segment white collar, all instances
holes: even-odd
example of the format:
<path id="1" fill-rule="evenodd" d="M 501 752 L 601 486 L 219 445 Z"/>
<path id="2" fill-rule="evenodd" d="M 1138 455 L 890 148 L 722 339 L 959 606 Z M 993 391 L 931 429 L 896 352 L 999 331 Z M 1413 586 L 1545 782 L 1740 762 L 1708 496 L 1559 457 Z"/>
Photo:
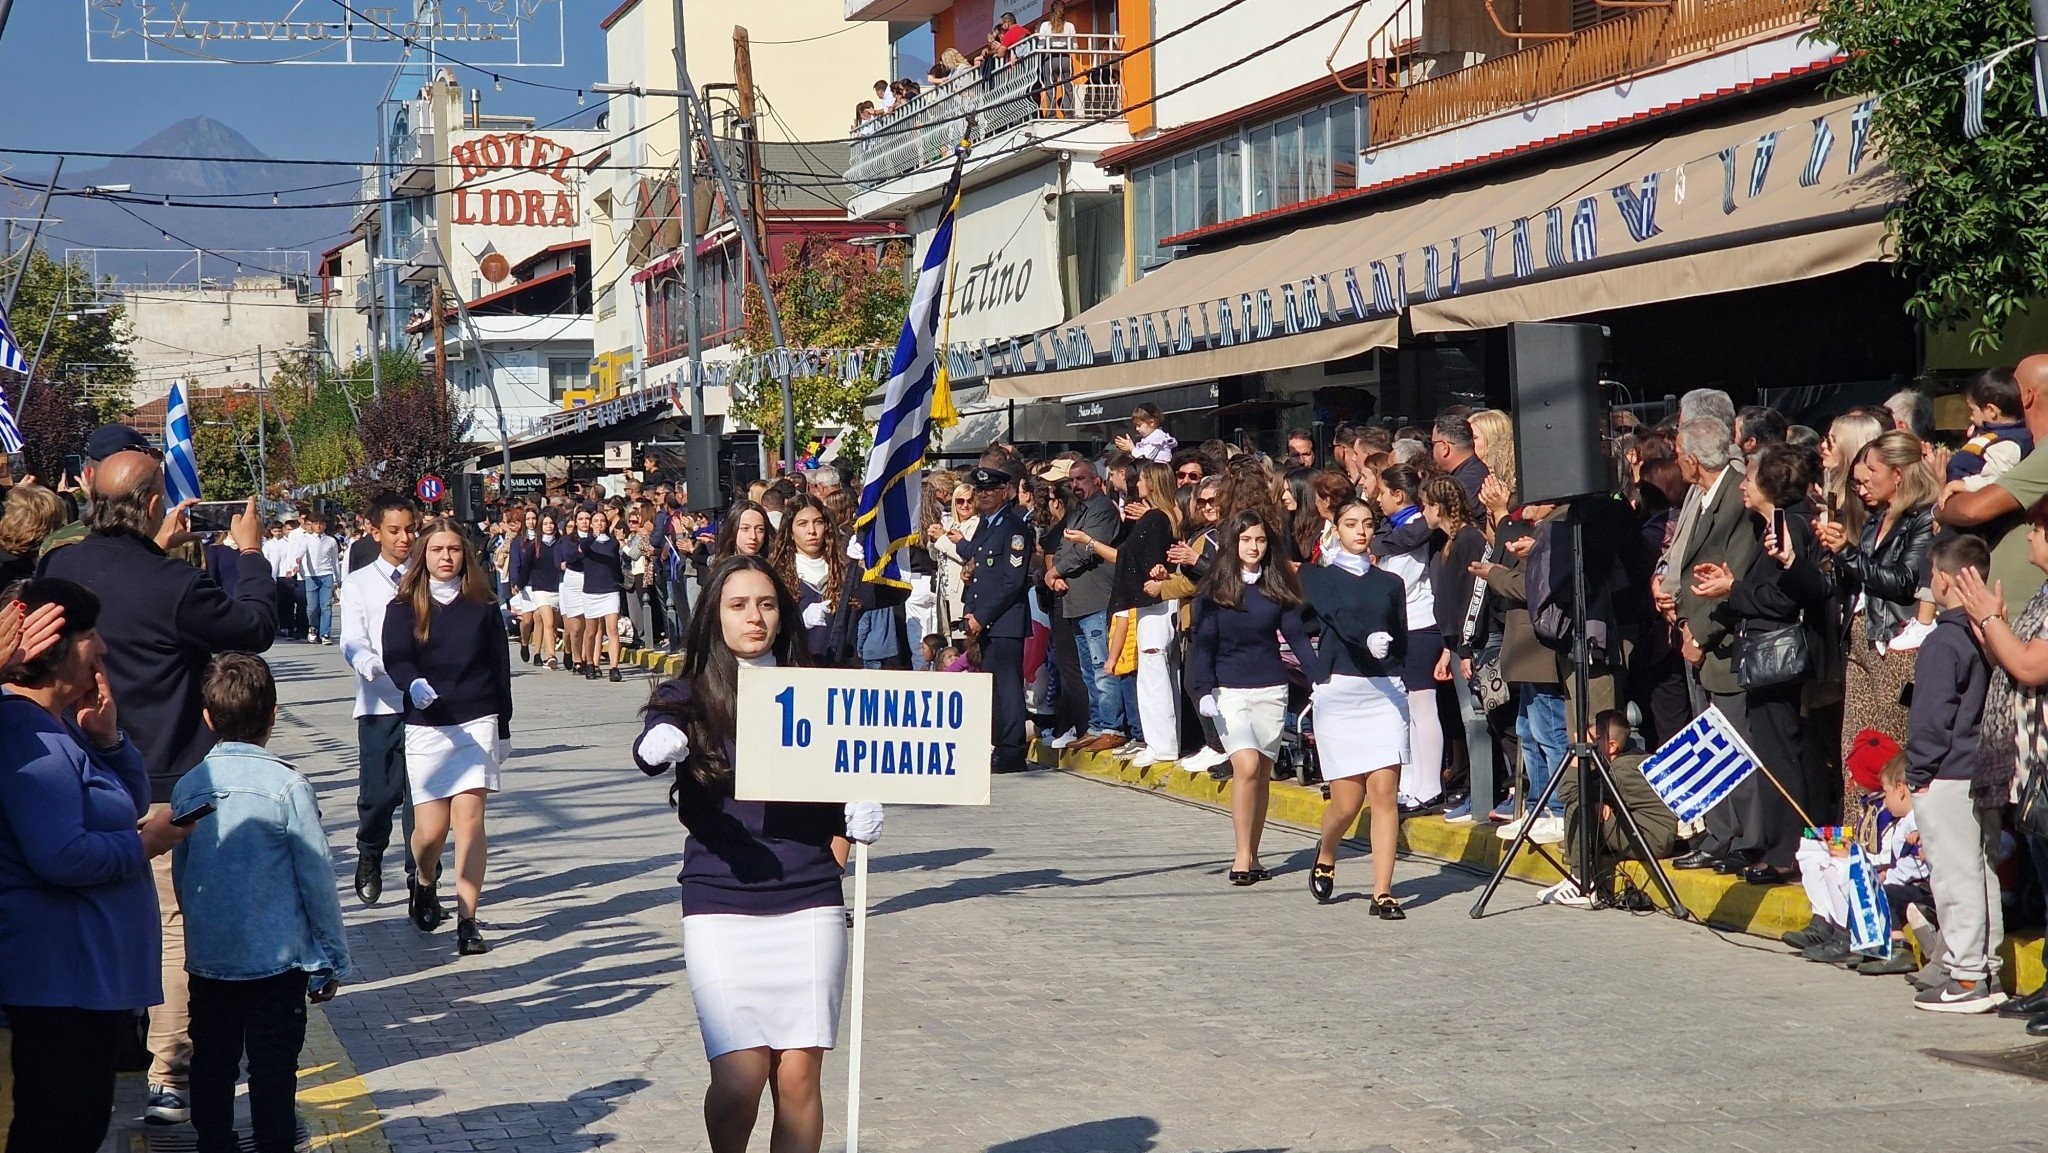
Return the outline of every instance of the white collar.
<path id="1" fill-rule="evenodd" d="M 750 658 L 735 658 L 739 665 L 749 667 L 775 667 L 778 663 L 771 647 L 758 656 Z"/>
<path id="2" fill-rule="evenodd" d="M 1362 575 L 1372 567 L 1369 555 L 1364 553 L 1352 553 L 1340 546 L 1326 555 L 1330 557 L 1329 564 L 1355 575 Z"/>
<path id="3" fill-rule="evenodd" d="M 435 601 L 444 606 L 452 603 L 461 593 L 461 581 L 454 579 L 429 578 L 430 592 Z"/>
<path id="4" fill-rule="evenodd" d="M 1241 570 L 1241 581 L 1247 586 L 1257 586 L 1263 574 L 1263 568 Z"/>

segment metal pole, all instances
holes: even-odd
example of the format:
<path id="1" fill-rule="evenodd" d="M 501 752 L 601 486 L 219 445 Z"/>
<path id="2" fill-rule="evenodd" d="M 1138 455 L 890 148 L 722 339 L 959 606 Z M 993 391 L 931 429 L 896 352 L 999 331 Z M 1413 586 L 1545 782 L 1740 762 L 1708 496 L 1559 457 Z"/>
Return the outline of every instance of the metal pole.
<path id="1" fill-rule="evenodd" d="M 262 384 L 262 350 L 259 345 L 258 352 L 259 365 L 257 397 L 259 407 L 257 437 L 257 459 L 259 467 L 259 475 L 257 497 L 259 508 L 267 502 L 267 449 L 266 430 L 267 422 L 266 409 L 263 403 Z"/>
<path id="2" fill-rule="evenodd" d="M 60 156 L 56 159 L 51 178 L 43 193 L 26 247 L 22 251 L 22 263 L 13 276 L 6 292 L 4 301 L 0 301 L 0 314 L 11 314 L 14 307 L 19 289 L 33 256 L 50 202 L 57 187 L 63 164 L 64 158 Z M 51 307 L 54 312 L 56 304 L 54 300 Z"/>
<path id="3" fill-rule="evenodd" d="M 691 113 L 693 90 L 686 64 L 684 10 L 683 0 L 670 0 L 674 28 L 674 57 L 677 77 L 679 132 L 678 174 L 682 240 L 684 247 L 684 277 L 688 290 L 686 321 L 687 360 L 691 387 L 691 432 L 700 434 L 706 431 L 701 370 L 701 339 L 698 302 L 697 242 L 694 185 L 694 123 Z M 711 149 L 714 160 L 716 164 L 716 149 Z"/>
<path id="4" fill-rule="evenodd" d="M 0 0 L 0 36 L 4 36 L 5 29 L 11 9 L 12 0 Z"/>
<path id="5" fill-rule="evenodd" d="M 373 400 L 381 398 L 381 354 L 386 334 L 395 331 L 391 317 L 383 316 L 381 310 L 391 307 L 397 295 L 395 266 L 388 261 L 393 258 L 392 233 L 394 223 L 385 103 L 378 103 L 377 145 L 376 149 L 380 223 L 377 242 L 371 252 L 373 284 L 372 307 L 374 317 L 372 359 Z"/>
<path id="6" fill-rule="evenodd" d="M 2036 40 L 2034 50 L 2035 104 L 2036 116 L 2048 118 L 2048 0 L 2031 0 L 2030 8 Z M 4 15 L 0 15 L 0 23 L 4 23 Z"/>
<path id="7" fill-rule="evenodd" d="M 451 281 L 446 289 L 454 299 L 459 322 L 467 326 L 478 353 L 481 377 L 491 396 L 501 440 L 504 483 L 509 489 L 512 462 L 508 422 L 495 381 L 487 365 L 482 365 L 484 353 L 482 337 L 459 289 Z M 444 256 L 436 234 L 430 241 L 434 257 L 437 279 L 448 271 Z"/>

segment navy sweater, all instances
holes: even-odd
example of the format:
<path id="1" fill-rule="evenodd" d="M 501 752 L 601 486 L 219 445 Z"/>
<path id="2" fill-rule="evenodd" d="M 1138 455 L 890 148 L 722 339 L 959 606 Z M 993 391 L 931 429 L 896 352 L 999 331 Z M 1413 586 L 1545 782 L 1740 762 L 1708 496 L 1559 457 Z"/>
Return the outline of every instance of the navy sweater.
<path id="1" fill-rule="evenodd" d="M 843 904 L 840 866 L 832 851 L 833 839 L 845 833 L 844 806 L 834 804 L 746 801 L 734 799 L 731 779 L 709 787 L 697 781 L 687 761 L 674 770 L 678 816 L 688 831 L 680 880 L 685 915 L 726 914 L 769 916 Z M 689 725 L 675 721 L 667 710 L 689 713 L 691 686 L 679 678 L 659 685 L 643 731 L 667 722 L 689 732 Z M 636 737 L 634 761 L 643 772 L 653 777 L 672 771 L 667 765 L 650 765 L 639 757 Z M 734 751 L 729 746 L 724 753 L 729 764 Z"/>
<path id="2" fill-rule="evenodd" d="M 585 581 L 584 590 L 587 595 L 616 595 L 622 586 L 622 570 L 619 540 L 613 536 L 606 535 L 579 538 L 580 554 Z"/>
<path id="3" fill-rule="evenodd" d="M 1319 684 L 1328 682 L 1333 675 L 1399 678 L 1408 639 L 1405 587 L 1401 579 L 1376 566 L 1357 576 L 1335 566 L 1305 565 L 1298 573 L 1307 601 L 1324 625 L 1314 681 Z M 1373 658 L 1368 647 L 1368 637 L 1382 631 L 1392 638 L 1387 657 Z"/>
<path id="4" fill-rule="evenodd" d="M 1279 637 L 1283 637 L 1303 669 L 1313 668 L 1316 655 L 1309 638 L 1302 610 L 1298 607 L 1284 608 L 1268 597 L 1258 585 L 1245 588 L 1241 606 L 1234 609 L 1216 604 L 1205 596 L 1196 601 L 1190 682 L 1195 697 L 1205 696 L 1218 688 L 1266 688 L 1288 684 L 1288 668 L 1281 656 Z"/>
<path id="5" fill-rule="evenodd" d="M 1933 632 L 1922 641 L 1915 663 L 1909 723 L 1907 785 L 1920 790 L 1935 780 L 1971 780 L 1975 775 L 1979 758 L 1980 727 L 1990 677 L 1986 659 L 1970 629 L 1968 614 L 1957 608 L 1939 613 Z"/>
<path id="6" fill-rule="evenodd" d="M 513 705 L 510 681 L 510 660 L 504 628 L 496 604 L 482 604 L 460 597 L 448 605 L 433 604 L 430 609 L 428 641 L 423 646 L 414 639 L 415 614 L 409 598 L 395 598 L 385 613 L 383 636 L 384 663 L 393 682 L 405 693 L 416 679 L 424 679 L 439 697 L 424 710 L 414 705 L 408 692 L 406 697 L 405 724 L 444 727 L 496 714 L 499 737 L 509 738 Z"/>

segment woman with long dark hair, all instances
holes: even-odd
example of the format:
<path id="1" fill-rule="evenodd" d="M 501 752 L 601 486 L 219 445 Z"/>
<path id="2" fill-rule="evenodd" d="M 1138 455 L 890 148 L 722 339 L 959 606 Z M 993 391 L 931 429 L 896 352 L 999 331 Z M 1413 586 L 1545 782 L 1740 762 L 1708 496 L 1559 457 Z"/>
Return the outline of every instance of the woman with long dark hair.
<path id="1" fill-rule="evenodd" d="M 590 679 L 599 678 L 598 662 L 601 654 L 608 657 L 610 682 L 622 681 L 620 668 L 621 648 L 618 625 L 621 592 L 624 582 L 624 562 L 620 542 L 613 534 L 614 514 L 606 508 L 592 514 L 590 535 L 578 539 L 584 565 L 584 591 L 582 613 L 589 656 L 583 674 Z"/>
<path id="2" fill-rule="evenodd" d="M 590 512 L 579 509 L 569 516 L 562 539 L 557 544 L 557 565 L 561 572 L 560 596 L 564 630 L 569 657 L 567 666 L 572 673 L 589 677 L 588 667 L 594 662 L 593 623 L 587 616 L 585 543 L 591 537 L 593 517 Z"/>
<path id="3" fill-rule="evenodd" d="M 831 516 L 822 501 L 806 494 L 792 499 L 783 507 L 782 530 L 776 534 L 769 561 L 783 587 L 794 595 L 805 650 L 812 663 L 836 663 L 829 649 L 832 616 L 845 583 L 846 563 Z"/>
<path id="4" fill-rule="evenodd" d="M 1471 564 L 1483 559 L 1488 542 L 1480 524 L 1484 514 L 1462 483 L 1450 474 L 1437 474 L 1423 481 L 1417 495 L 1427 523 L 1433 531 L 1427 569 L 1442 648 L 1433 671 L 1439 723 L 1451 755 L 1450 784 L 1469 791 L 1470 770 L 1476 742 L 1468 728 L 1458 686 L 1467 682 L 1471 653 L 1464 644 L 1465 621 L 1471 609 L 1477 579 L 1469 572 Z M 1446 815 L 1447 819 L 1470 817 L 1473 812 L 1469 795 Z M 1490 746 L 1477 750 L 1491 757 Z"/>
<path id="5" fill-rule="evenodd" d="M 774 526 L 765 508 L 757 502 L 743 499 L 732 506 L 722 521 L 713 547 L 713 563 L 735 555 L 757 556 L 765 558 L 771 554 L 775 532 Z M 705 581 L 708 587 L 708 568 Z"/>
<path id="6" fill-rule="evenodd" d="M 1409 635 L 1402 675 L 1408 696 L 1410 759 L 1403 766 L 1400 802 L 1405 813 L 1420 810 L 1435 803 L 1442 794 L 1443 728 L 1435 700 L 1438 664 L 1445 643 L 1437 622 L 1433 588 L 1429 579 L 1430 541 L 1434 533 L 1418 502 L 1422 479 L 1413 465 L 1397 464 L 1380 470 L 1376 504 L 1384 517 L 1373 535 L 1371 552 L 1378 564 L 1404 581 Z"/>
<path id="7" fill-rule="evenodd" d="M 556 655 L 560 620 L 560 591 L 562 572 L 556 553 L 560 540 L 556 518 L 552 513 L 542 513 L 537 518 L 538 528 L 532 528 L 514 544 L 511 567 L 513 584 L 529 598 L 535 623 L 533 664 L 551 669 L 561 667 Z"/>
<path id="8" fill-rule="evenodd" d="M 846 838 L 872 842 L 881 830 L 880 806 L 741 801 L 733 797 L 739 667 L 808 664 L 796 603 L 763 557 L 737 554 L 715 565 L 691 621 L 681 674 L 661 684 L 644 710 L 645 730 L 633 748 L 636 764 L 650 776 L 673 772 L 671 796 L 688 834 L 681 873 L 684 941 L 691 987 L 711 1075 L 703 1112 L 714 1153 L 745 1151 L 765 1088 L 773 1093 L 772 1149 L 816 1153 L 823 1140 L 823 1108 L 820 1089 L 824 1051 L 836 1046 L 848 938 L 841 884 Z"/>
<path id="9" fill-rule="evenodd" d="M 486 797 L 499 789 L 501 765 L 508 755 L 512 706 L 509 653 L 495 602 L 482 568 L 458 522 L 438 519 L 423 527 L 410 565 L 384 618 L 383 661 L 394 684 L 406 686 L 405 761 L 414 813 L 409 915 L 421 931 L 433 931 L 445 917 L 437 892 L 443 850 L 452 830 L 455 845 L 458 953 L 469 956 L 489 951 L 476 922 L 487 860 Z"/>
<path id="10" fill-rule="evenodd" d="M 1406 591 L 1400 578 L 1373 564 L 1369 549 L 1373 533 L 1374 513 L 1364 502 L 1354 501 L 1337 510 L 1336 547 L 1324 565 L 1305 566 L 1300 573 L 1304 594 L 1323 624 L 1322 640 L 1314 675 L 1313 720 L 1321 773 L 1330 790 L 1310 882 L 1311 894 L 1321 904 L 1333 900 L 1337 851 L 1361 810 L 1370 802 L 1370 840 L 1374 877 L 1370 913 L 1385 920 L 1406 918 L 1391 890 L 1399 827 L 1397 796 L 1402 764 L 1408 759 L 1409 699 L 1401 679 L 1409 638 Z"/>
<path id="11" fill-rule="evenodd" d="M 1137 647 L 1136 690 L 1144 746 L 1132 752 L 1131 763 L 1138 767 L 1178 759 L 1179 734 L 1174 669 L 1177 603 L 1145 591 L 1154 568 L 1166 565 L 1169 547 L 1179 538 L 1178 507 L 1171 467 L 1155 462 L 1136 467 L 1135 492 L 1147 509 L 1137 518 L 1125 540 L 1117 547 L 1111 606 L 1112 613 L 1134 610 Z"/>
<path id="12" fill-rule="evenodd" d="M 1247 511 L 1222 526 L 1212 566 L 1196 597 L 1190 654 L 1192 691 L 1202 715 L 1213 718 L 1233 771 L 1231 807 L 1236 844 L 1229 880 L 1234 885 L 1252 885 L 1270 876 L 1259 863 L 1259 846 L 1266 818 L 1274 760 L 1285 728 L 1289 679 L 1280 644 L 1282 637 L 1300 665 L 1308 668 L 1315 659 L 1302 614 L 1303 598 L 1291 564 L 1271 556 L 1276 534 L 1260 513 Z"/>

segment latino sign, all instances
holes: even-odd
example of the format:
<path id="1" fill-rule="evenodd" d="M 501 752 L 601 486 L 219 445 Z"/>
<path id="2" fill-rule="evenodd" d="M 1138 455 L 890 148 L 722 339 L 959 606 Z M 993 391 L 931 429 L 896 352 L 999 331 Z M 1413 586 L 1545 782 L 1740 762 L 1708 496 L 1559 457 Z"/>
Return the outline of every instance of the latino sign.
<path id="1" fill-rule="evenodd" d="M 859 800 L 889 803 L 983 805 L 990 803 L 991 679 L 987 674 L 889 672 L 865 670 L 741 667 L 737 715 L 751 719 L 740 727 L 735 750 L 735 794 L 739 799 L 826 802 Z"/>
<path id="2" fill-rule="evenodd" d="M 451 144 L 450 157 L 460 168 L 462 184 L 451 190 L 453 222 L 459 224 L 538 227 L 573 227 L 577 222 L 575 191 L 567 170 L 576 153 L 549 137 L 514 132 L 486 134 Z M 522 173 L 536 174 L 554 186 L 537 188 L 504 187 L 506 181 Z"/>
<path id="3" fill-rule="evenodd" d="M 87 60 L 93 62 L 353 64 L 390 65 L 401 62 L 412 48 L 437 45 L 458 49 L 464 62 L 476 66 L 522 67 L 562 65 L 565 21 L 563 0 L 477 0 L 469 4 L 308 4 L 303 0 L 86 0 Z"/>

